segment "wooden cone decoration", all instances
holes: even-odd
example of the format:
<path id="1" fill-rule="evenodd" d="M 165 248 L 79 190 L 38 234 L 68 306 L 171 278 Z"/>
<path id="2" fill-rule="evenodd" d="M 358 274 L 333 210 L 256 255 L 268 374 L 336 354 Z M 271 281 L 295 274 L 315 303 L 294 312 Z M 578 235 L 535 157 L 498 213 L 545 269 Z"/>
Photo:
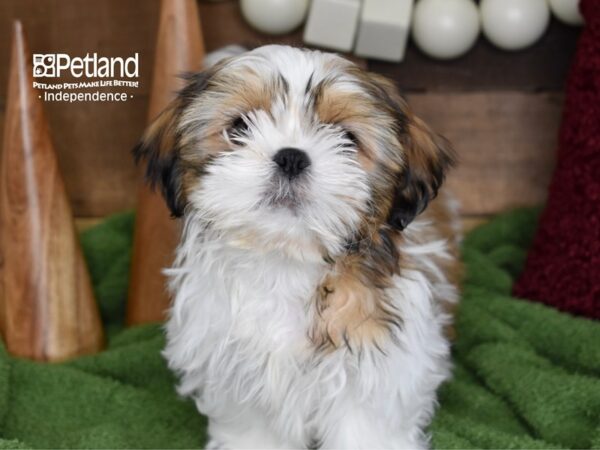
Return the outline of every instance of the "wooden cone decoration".
<path id="1" fill-rule="evenodd" d="M 166 288 L 166 279 L 161 271 L 172 264 L 180 230 L 180 223 L 172 218 L 160 193 L 153 191 L 145 184 L 141 175 L 138 194 L 131 273 L 127 313 L 127 320 L 130 325 L 163 320 L 170 301 Z M 199 16 L 195 0 L 162 0 L 153 78 L 148 117 L 150 122 L 161 112 L 174 97 L 175 93 L 183 86 L 182 73 L 199 70 L 204 54 L 204 48 L 199 21 Z"/>
<path id="2" fill-rule="evenodd" d="M 56 361 L 101 350 L 103 342 L 102 327 L 89 276 L 77 236 L 67 195 L 52 143 L 42 103 L 33 87 L 31 56 L 28 50 L 21 23 L 15 21 L 14 28 L 0 178 L 0 247 L 2 254 L 0 277 L 0 327 L 8 351 L 15 355 L 42 361 Z"/>

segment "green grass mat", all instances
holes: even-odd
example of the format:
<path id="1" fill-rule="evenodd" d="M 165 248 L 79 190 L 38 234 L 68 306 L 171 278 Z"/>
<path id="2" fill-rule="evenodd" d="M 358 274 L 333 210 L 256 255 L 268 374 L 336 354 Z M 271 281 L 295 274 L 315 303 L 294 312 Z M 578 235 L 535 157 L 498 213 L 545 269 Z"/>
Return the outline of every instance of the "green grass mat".
<path id="1" fill-rule="evenodd" d="M 525 210 L 504 215 L 470 233 L 465 240 L 463 254 L 468 269 L 465 290 L 457 318 L 458 338 L 454 347 L 455 377 L 440 390 L 440 407 L 431 427 L 433 448 L 600 448 L 600 323 L 572 317 L 541 305 L 512 298 L 509 293 L 514 278 L 521 268 L 535 227 L 536 212 Z M 174 381 L 160 355 L 164 340 L 160 327 L 152 325 L 123 329 L 122 322 L 126 292 L 133 218 L 130 213 L 113 217 L 83 234 L 82 240 L 109 339 L 108 349 L 97 355 L 84 357 L 62 364 L 40 364 L 10 357 L 0 346 L 0 448 L 200 448 L 205 440 L 205 420 L 196 412 L 192 403 L 178 398 L 174 392 Z"/>

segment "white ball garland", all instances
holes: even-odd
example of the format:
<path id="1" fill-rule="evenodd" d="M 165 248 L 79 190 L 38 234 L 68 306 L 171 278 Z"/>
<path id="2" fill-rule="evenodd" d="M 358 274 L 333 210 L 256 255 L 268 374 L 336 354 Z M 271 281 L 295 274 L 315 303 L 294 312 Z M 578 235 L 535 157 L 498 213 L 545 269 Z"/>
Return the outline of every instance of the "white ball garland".
<path id="1" fill-rule="evenodd" d="M 435 58 L 442 59 L 452 59 L 462 55 L 472 48 L 479 34 L 480 28 L 480 21 L 477 7 L 473 0 L 421 0 L 415 6 L 412 27 L 412 36 L 417 46 L 425 53 Z"/>
<path id="2" fill-rule="evenodd" d="M 544 33 L 548 26 L 550 18 L 550 11 L 546 0 L 482 0 L 480 4 L 480 10 L 484 35 L 495 45 L 505 50 L 517 50 L 525 48 L 536 42 Z"/>
<path id="3" fill-rule="evenodd" d="M 550 11 L 561 21 L 570 25 L 583 25 L 583 18 L 579 10 L 579 0 L 481 0 L 478 7 L 474 0 L 416 0 L 412 20 L 412 36 L 417 46 L 425 53 L 432 57 L 440 59 L 450 59 L 459 57 L 471 49 L 475 43 L 481 30 L 489 41 L 503 50 L 520 50 L 532 45 L 545 33 L 550 20 Z M 269 34 L 285 34 L 299 27 L 305 19 L 311 0 L 240 0 L 242 14 L 248 23 L 257 30 Z"/>
<path id="4" fill-rule="evenodd" d="M 291 32 L 302 24 L 306 16 L 309 4 L 309 0 L 241 0 L 241 10 L 244 17 L 251 26 L 264 33 L 276 35 Z"/>

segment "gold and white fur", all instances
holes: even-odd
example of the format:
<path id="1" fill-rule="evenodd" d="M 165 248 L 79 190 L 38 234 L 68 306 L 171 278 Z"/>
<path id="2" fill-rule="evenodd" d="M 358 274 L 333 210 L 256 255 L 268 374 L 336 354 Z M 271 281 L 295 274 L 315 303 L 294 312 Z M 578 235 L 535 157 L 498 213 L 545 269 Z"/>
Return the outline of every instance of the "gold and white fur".
<path id="1" fill-rule="evenodd" d="M 451 321 L 450 306 L 457 300 L 460 271 L 457 255 L 456 215 L 446 194 L 437 192 L 453 156 L 447 143 L 413 115 L 392 84 L 335 55 L 283 46 L 267 46 L 218 61 L 204 73 L 191 76 L 188 85 L 147 131 L 135 154 L 148 163 L 148 179 L 161 188 L 174 215 L 182 218 L 184 227 L 174 266 L 167 270 L 173 302 L 167 324 L 167 345 L 163 355 L 179 377 L 178 393 L 194 400 L 200 412 L 209 417 L 210 448 L 256 448 L 415 449 L 429 447 L 426 430 L 436 406 L 436 389 L 450 374 L 450 348 L 447 331 Z M 283 175 L 273 158 L 283 148 L 300 149 L 310 163 L 300 174 Z"/>

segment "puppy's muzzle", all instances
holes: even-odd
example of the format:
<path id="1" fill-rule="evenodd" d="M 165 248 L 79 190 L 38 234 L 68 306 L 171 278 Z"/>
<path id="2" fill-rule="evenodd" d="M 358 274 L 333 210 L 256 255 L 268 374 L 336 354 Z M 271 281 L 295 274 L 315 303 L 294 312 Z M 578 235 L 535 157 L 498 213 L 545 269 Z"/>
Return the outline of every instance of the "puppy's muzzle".
<path id="1" fill-rule="evenodd" d="M 277 165 L 280 172 L 289 179 L 295 178 L 303 172 L 310 166 L 311 162 L 309 157 L 304 151 L 294 148 L 283 148 L 278 151 L 273 158 L 273 160 Z"/>

